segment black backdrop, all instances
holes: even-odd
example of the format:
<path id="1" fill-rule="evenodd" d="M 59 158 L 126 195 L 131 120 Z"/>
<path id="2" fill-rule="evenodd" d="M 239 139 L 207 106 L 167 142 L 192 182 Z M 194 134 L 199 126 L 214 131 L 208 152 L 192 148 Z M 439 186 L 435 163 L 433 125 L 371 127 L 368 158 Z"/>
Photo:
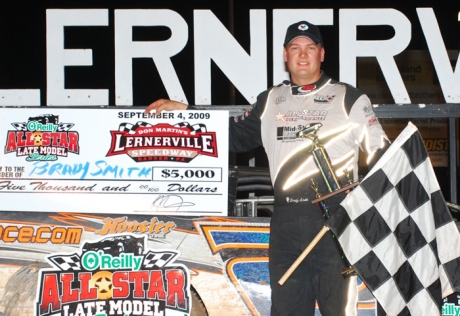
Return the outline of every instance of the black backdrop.
<path id="1" fill-rule="evenodd" d="M 272 10 L 284 8 L 334 8 L 334 26 L 321 26 L 326 48 L 326 60 L 322 67 L 331 77 L 338 78 L 339 8 L 393 8 L 402 12 L 412 23 L 412 38 L 408 49 L 425 50 L 427 47 L 416 12 L 416 7 L 433 7 L 447 49 L 460 49 L 460 24 L 457 20 L 460 9 L 460 1 L 422 1 L 412 2 L 388 0 L 382 1 L 356 0 L 352 2 L 336 1 L 324 1 L 318 2 L 283 0 L 273 1 L 235 0 L 205 1 L 175 0 L 171 1 L 109 0 L 78 1 L 74 0 L 49 1 L 7 0 L 2 2 L 0 13 L 0 89 L 41 89 L 41 105 L 46 105 L 46 9 L 109 8 L 109 26 L 93 27 L 65 27 L 65 48 L 91 48 L 93 52 L 93 67 L 66 67 L 65 88 L 70 89 L 109 89 L 109 104 L 115 104 L 114 54 L 114 9 L 168 9 L 178 12 L 189 24 L 189 39 L 185 49 L 171 58 L 189 103 L 194 103 L 193 30 L 193 9 L 207 9 L 212 11 L 231 32 L 244 49 L 249 50 L 249 9 L 265 9 L 267 18 L 267 51 L 268 85 L 272 85 L 272 33 Z M 133 66 L 134 105 L 145 105 L 159 97 L 168 97 L 152 59 L 134 59 Z M 215 105 L 244 104 L 248 103 L 230 82 L 217 66 L 212 65 L 212 100 Z M 133 33 L 133 40 L 163 40 L 169 38 L 170 32 L 167 27 L 135 27 Z M 373 40 L 390 38 L 395 34 L 391 26 L 359 26 L 358 31 L 358 40 L 368 39 Z"/>

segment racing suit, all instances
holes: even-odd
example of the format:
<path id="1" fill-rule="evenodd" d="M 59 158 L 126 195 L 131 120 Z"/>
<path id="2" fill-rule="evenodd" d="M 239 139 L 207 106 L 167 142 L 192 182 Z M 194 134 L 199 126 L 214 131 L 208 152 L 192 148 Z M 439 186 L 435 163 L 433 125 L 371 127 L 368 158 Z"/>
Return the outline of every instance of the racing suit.
<path id="1" fill-rule="evenodd" d="M 319 141 L 325 148 L 338 177 L 342 184 L 346 184 L 345 169 L 356 179 L 358 174 L 358 156 L 360 148 L 365 147 L 369 153 L 375 152 L 386 143 L 386 136 L 373 111 L 368 97 L 358 90 L 346 84 L 340 83 L 328 77 L 322 72 L 319 81 L 310 85 L 298 86 L 286 81 L 260 94 L 251 110 L 238 117 L 230 118 L 230 151 L 237 152 L 247 151 L 262 145 L 267 153 L 271 178 L 274 189 L 275 208 L 271 221 L 269 252 L 269 263 L 272 298 L 271 316 L 280 315 L 315 315 L 315 300 L 319 305 L 322 316 L 333 316 L 346 315 L 345 311 L 349 302 L 347 289 L 357 284 L 350 284 L 350 280 L 340 275 L 344 267 L 331 234 L 326 234 L 282 287 L 277 283 L 280 279 L 324 225 L 324 219 L 317 206 L 310 202 L 317 197 L 312 187 L 312 178 L 319 186 L 318 192 L 328 193 L 327 188 L 311 155 L 312 140 L 305 138 L 297 138 L 296 133 L 315 123 L 323 124 L 317 133 Z M 328 199 L 327 203 L 332 211 L 344 198 L 345 192 Z M 356 309 L 355 303 L 351 310 Z"/>

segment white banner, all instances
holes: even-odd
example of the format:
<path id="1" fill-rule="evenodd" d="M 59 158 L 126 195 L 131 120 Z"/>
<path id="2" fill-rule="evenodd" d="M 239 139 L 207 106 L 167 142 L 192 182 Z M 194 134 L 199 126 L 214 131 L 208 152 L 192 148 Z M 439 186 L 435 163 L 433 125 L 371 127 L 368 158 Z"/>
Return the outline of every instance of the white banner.
<path id="1" fill-rule="evenodd" d="M 94 108 L 90 109 L 46 108 L 3 108 L 0 113 L 0 143 L 4 149 L 0 156 L 0 209 L 6 211 L 125 213 L 140 213 L 172 215 L 227 215 L 228 183 L 228 111 L 180 111 L 164 112 L 159 115 L 143 113 L 141 109 Z"/>

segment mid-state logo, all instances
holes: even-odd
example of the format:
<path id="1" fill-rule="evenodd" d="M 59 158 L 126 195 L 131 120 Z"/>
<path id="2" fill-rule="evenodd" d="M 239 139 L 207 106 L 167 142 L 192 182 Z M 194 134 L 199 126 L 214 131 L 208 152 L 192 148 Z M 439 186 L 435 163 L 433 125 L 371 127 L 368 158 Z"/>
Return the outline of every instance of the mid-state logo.
<path id="1" fill-rule="evenodd" d="M 58 157 L 67 157 L 69 153 L 79 154 L 79 133 L 74 131 L 68 131 L 75 125 L 72 123 L 59 123 L 59 116 L 50 114 L 46 114 L 33 117 L 29 117 L 27 122 L 20 122 L 10 123 L 16 130 L 9 130 L 6 137 L 5 154 L 16 152 L 16 156 L 20 157 L 22 156 L 26 157 L 26 161 L 53 161 L 58 160 Z"/>
<path id="2" fill-rule="evenodd" d="M 154 125 L 144 122 L 138 122 L 135 124 L 125 123 L 121 123 L 117 131 L 111 131 L 112 139 L 110 148 L 106 156 L 126 154 L 132 158 L 135 162 L 152 161 L 166 161 L 189 162 L 198 155 L 204 155 L 217 157 L 217 145 L 215 132 L 211 132 L 207 131 L 206 125 L 200 123 L 192 125 L 186 122 L 181 122 L 177 124 L 173 125 L 162 123 Z"/>
<path id="3" fill-rule="evenodd" d="M 189 316 L 191 309 L 190 284 L 190 276 L 186 266 L 174 262 L 180 253 L 173 250 L 152 251 L 145 248 L 145 238 L 131 235 L 114 235 L 95 242 L 88 242 L 83 245 L 79 253 L 50 255 L 47 260 L 54 268 L 41 270 L 35 309 L 35 316 L 45 316 L 60 315 L 64 316 L 83 315 L 105 316 L 112 315 L 174 315 Z"/>

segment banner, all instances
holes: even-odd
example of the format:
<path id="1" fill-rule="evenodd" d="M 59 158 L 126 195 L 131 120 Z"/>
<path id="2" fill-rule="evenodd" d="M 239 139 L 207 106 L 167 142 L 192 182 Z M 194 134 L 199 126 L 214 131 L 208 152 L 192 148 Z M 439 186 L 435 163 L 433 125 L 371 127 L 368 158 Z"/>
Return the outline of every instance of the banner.
<path id="1" fill-rule="evenodd" d="M 1 210 L 8 211 L 120 213 L 138 213 L 172 215 L 226 215 L 228 191 L 228 111 L 177 111 L 145 114 L 142 109 L 96 108 L 90 110 L 81 108 L 3 108 L 0 117 L 0 143 L 4 150 L 0 157 L 0 186 Z"/>

